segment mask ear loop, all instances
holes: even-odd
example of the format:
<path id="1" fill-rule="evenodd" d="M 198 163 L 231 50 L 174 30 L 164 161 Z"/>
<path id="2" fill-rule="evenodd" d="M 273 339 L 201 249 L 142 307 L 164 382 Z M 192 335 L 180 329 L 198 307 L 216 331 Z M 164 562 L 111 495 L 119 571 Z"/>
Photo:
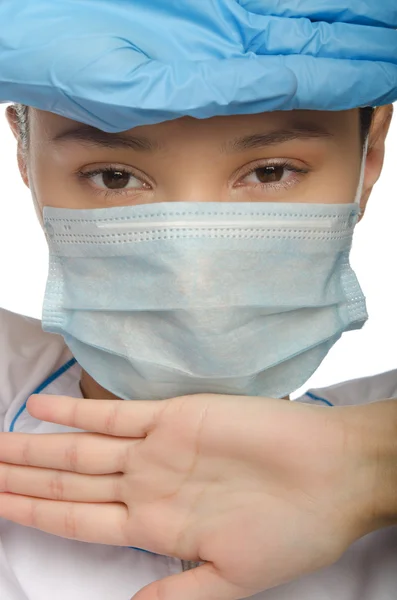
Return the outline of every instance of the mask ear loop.
<path id="1" fill-rule="evenodd" d="M 354 203 L 360 205 L 361 201 L 361 198 L 364 186 L 365 174 L 366 162 L 368 153 L 369 143 L 369 136 L 367 136 L 364 146 L 363 150 L 363 154 L 360 172 L 360 177 L 357 191 Z M 360 209 L 359 215 L 360 213 L 360 217 L 362 213 Z"/>

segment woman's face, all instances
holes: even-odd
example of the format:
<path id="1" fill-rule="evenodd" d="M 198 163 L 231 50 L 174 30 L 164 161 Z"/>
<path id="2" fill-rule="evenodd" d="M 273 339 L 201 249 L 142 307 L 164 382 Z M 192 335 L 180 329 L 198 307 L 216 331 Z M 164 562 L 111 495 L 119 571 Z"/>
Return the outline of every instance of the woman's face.
<path id="1" fill-rule="evenodd" d="M 351 203 L 356 196 L 363 154 L 358 111 L 331 113 L 302 111 L 216 118 L 202 121 L 186 118 L 153 126 L 139 127 L 121 134 L 108 134 L 56 115 L 33 109 L 29 110 L 29 141 L 27 149 L 22 145 L 15 109 L 10 106 L 7 112 L 10 124 L 19 142 L 18 160 L 23 179 L 31 189 L 37 212 L 41 222 L 43 206 L 83 209 L 165 202 L 248 202 Z M 391 112 L 390 107 L 378 110 L 370 139 L 370 148 L 366 164 L 362 209 L 381 170 L 384 152 L 384 142 Z M 83 370 L 81 385 L 84 395 L 93 398 L 114 398 L 113 394 L 104 389 Z"/>

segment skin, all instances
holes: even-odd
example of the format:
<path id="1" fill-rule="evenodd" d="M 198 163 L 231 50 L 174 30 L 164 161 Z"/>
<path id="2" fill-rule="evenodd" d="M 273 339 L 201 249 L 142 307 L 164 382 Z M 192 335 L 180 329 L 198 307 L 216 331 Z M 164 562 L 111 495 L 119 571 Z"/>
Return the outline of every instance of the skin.
<path id="1" fill-rule="evenodd" d="M 139 547 L 160 554 L 204 562 L 199 568 L 156 581 L 137 593 L 135 600 L 238 600 L 335 563 L 354 541 L 373 531 L 397 523 L 397 400 L 388 400 L 366 405 L 327 408 L 271 399 L 203 394 L 155 402 L 105 400 L 110 395 L 85 374 L 81 382 L 86 399 L 40 396 L 30 398 L 27 409 L 35 418 L 91 432 L 53 435 L 0 434 L 0 517 L 53 534 L 83 541 Z M 142 135 L 168 147 L 153 153 L 99 148 L 81 140 L 53 141 L 77 125 L 54 115 L 32 111 L 29 151 L 19 146 L 19 162 L 23 178 L 31 188 L 39 217 L 44 206 L 86 208 L 131 203 L 197 200 L 297 202 L 351 202 L 357 190 L 361 160 L 357 112 L 323 115 L 302 112 L 298 119 L 331 129 L 331 135 L 289 141 L 227 154 L 221 151 L 232 138 L 291 127 L 292 113 L 196 121 L 188 119 L 133 131 L 127 135 Z M 371 191 L 382 169 L 385 139 L 391 116 L 390 106 L 377 111 L 371 134 L 361 206 L 363 213 Z M 76 177 L 77 172 L 110 165 L 120 168 L 132 167 L 146 173 L 145 185 L 121 195 L 104 191 L 101 176 L 92 182 Z M 264 186 L 246 173 L 277 159 L 308 171 Z M 7 112 L 13 131 L 18 132 L 12 108 Z M 262 171 L 259 178 L 274 177 L 274 172 Z"/>
<path id="2" fill-rule="evenodd" d="M 51 113 L 30 109 L 30 138 L 28 150 L 22 146 L 14 108 L 8 107 L 7 114 L 9 124 L 18 141 L 18 163 L 23 181 L 30 188 L 38 217 L 42 223 L 42 211 L 45 206 L 82 209 L 149 203 L 188 201 L 201 202 L 260 202 L 349 203 L 354 200 L 358 185 L 362 154 L 358 110 L 339 112 L 292 111 L 263 114 L 212 118 L 202 121 L 186 118 L 150 126 L 137 127 L 118 136 L 118 147 L 110 147 L 116 137 L 91 129 L 72 134 L 81 124 Z M 373 187 L 382 172 L 386 137 L 392 114 L 392 106 L 377 109 L 370 137 L 361 207 L 363 215 Z M 114 395 L 102 388 L 84 371 L 80 385 L 86 398 L 115 399 Z M 104 182 L 102 175 L 95 175 L 90 180 L 78 174 L 106 168 L 128 171 L 132 176 L 118 182 L 114 173 Z M 235 140 L 255 136 L 253 147 L 232 148 Z M 121 139 L 144 138 L 153 148 L 142 149 L 142 142 L 129 147 Z M 275 140 L 257 139 L 276 131 L 283 132 Z M 288 162 L 288 167 L 284 169 L 276 166 Z M 273 172 L 264 169 L 275 164 Z M 102 140 L 88 139 L 99 135 Z M 297 174 L 290 169 L 306 171 Z"/>

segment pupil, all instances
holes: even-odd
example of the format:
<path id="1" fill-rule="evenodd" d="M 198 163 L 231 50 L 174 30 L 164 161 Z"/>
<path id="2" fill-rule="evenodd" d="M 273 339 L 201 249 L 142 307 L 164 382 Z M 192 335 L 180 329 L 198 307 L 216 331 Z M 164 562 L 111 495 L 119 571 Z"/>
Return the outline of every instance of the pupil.
<path id="1" fill-rule="evenodd" d="M 280 166 L 270 166 L 257 169 L 256 173 L 258 178 L 261 183 L 266 183 L 277 182 L 281 181 L 284 173 L 284 167 Z"/>
<path id="2" fill-rule="evenodd" d="M 125 188 L 128 184 L 130 179 L 130 174 L 126 172 L 118 171 L 107 171 L 103 173 L 103 183 L 110 189 L 121 189 Z"/>

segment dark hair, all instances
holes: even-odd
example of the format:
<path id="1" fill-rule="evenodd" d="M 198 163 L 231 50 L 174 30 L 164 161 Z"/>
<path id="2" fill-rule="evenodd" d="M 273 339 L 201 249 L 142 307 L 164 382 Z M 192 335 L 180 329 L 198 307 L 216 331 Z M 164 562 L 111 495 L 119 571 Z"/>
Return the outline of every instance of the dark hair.
<path id="1" fill-rule="evenodd" d="M 14 104 L 19 126 L 20 135 L 23 147 L 27 149 L 29 140 L 29 133 L 28 106 L 20 104 Z M 360 113 L 361 140 L 363 146 L 369 134 L 373 118 L 374 108 L 370 107 L 364 107 L 360 109 Z"/>
<path id="2" fill-rule="evenodd" d="M 365 107 L 360 109 L 360 115 L 361 137 L 362 145 L 364 145 L 370 132 L 371 127 L 373 119 L 375 109 L 372 107 Z"/>

